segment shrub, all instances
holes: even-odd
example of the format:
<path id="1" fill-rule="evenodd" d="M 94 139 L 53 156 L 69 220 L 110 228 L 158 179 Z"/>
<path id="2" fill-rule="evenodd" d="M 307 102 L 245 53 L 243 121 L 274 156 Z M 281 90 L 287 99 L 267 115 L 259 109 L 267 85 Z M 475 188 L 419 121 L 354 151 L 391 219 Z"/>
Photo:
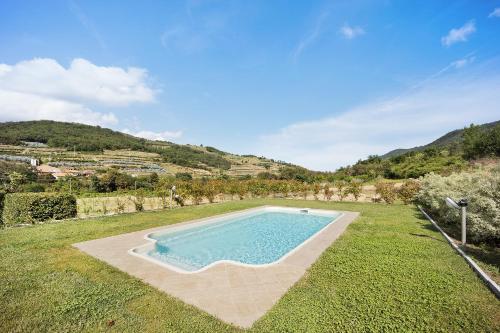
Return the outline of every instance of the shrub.
<path id="1" fill-rule="evenodd" d="M 192 180 L 193 178 L 191 174 L 186 172 L 180 172 L 175 174 L 175 178 L 179 180 L 186 181 Z"/>
<path id="2" fill-rule="evenodd" d="M 481 171 L 456 173 L 446 177 L 434 174 L 429 174 L 421 178 L 421 189 L 416 197 L 416 202 L 419 204 L 439 222 L 449 226 L 452 231 L 458 239 L 461 221 L 459 210 L 450 208 L 445 203 L 445 198 L 448 197 L 457 200 L 461 198 L 467 198 L 469 203 L 467 210 L 467 230 L 468 238 L 472 242 L 480 243 L 485 242 L 500 244 L 500 169 L 489 172 Z"/>
<path id="3" fill-rule="evenodd" d="M 321 188 L 320 184 L 316 184 L 318 183 L 314 184 L 312 188 L 313 188 L 314 199 L 317 200 L 318 200 L 318 196 L 321 189 Z"/>
<path id="4" fill-rule="evenodd" d="M 408 181 L 404 182 L 397 192 L 399 198 L 406 204 L 412 203 L 417 193 L 419 192 L 420 188 L 420 184 L 418 181 L 414 180 L 406 180 Z"/>
<path id="5" fill-rule="evenodd" d="M 6 194 L 4 205 L 3 219 L 5 224 L 13 225 L 23 223 L 33 223 L 45 221 L 51 219 L 62 219 L 75 217 L 77 212 L 76 198 L 72 195 L 68 194 L 29 193 L 28 193 Z"/>
<path id="6" fill-rule="evenodd" d="M 131 201 L 134 203 L 135 209 L 138 212 L 143 211 L 144 209 L 145 196 L 143 190 L 137 190 L 139 191 L 135 191 L 134 196 L 131 197 Z"/>
<path id="7" fill-rule="evenodd" d="M 397 194 L 394 184 L 394 183 L 380 181 L 375 184 L 376 192 L 385 203 L 391 204 L 395 201 Z"/>
<path id="8" fill-rule="evenodd" d="M 124 213 L 125 209 L 125 202 L 123 201 L 118 197 L 116 200 L 117 210 L 116 212 L 119 214 Z"/>
<path id="9" fill-rule="evenodd" d="M 348 194 L 352 194 L 356 201 L 358 201 L 362 191 L 362 183 L 359 181 L 354 179 L 350 181 L 346 189 L 346 193 Z"/>
<path id="10" fill-rule="evenodd" d="M 346 185 L 347 185 L 346 181 L 342 180 L 340 180 L 336 182 L 335 185 L 337 189 L 338 195 L 340 201 L 343 201 L 344 198 L 347 197 L 348 194 L 346 190 Z"/>
<path id="11" fill-rule="evenodd" d="M 30 183 L 23 186 L 23 192 L 43 192 L 45 191 L 45 187 L 41 184 L 37 183 Z"/>
<path id="12" fill-rule="evenodd" d="M 218 184 L 217 185 L 216 181 L 210 180 L 212 181 L 207 181 L 205 185 L 203 190 L 204 192 L 204 196 L 208 199 L 209 203 L 213 203 L 217 194 L 219 194 Z"/>
<path id="13" fill-rule="evenodd" d="M 324 190 L 324 195 L 327 201 L 330 201 L 333 194 L 333 192 L 330 188 L 330 186 L 329 184 L 325 184 L 324 187 L 323 192 Z"/>
<path id="14" fill-rule="evenodd" d="M 5 192 L 1 191 L 0 192 L 0 225 L 4 224 L 3 223 L 2 215 L 4 206 Z"/>

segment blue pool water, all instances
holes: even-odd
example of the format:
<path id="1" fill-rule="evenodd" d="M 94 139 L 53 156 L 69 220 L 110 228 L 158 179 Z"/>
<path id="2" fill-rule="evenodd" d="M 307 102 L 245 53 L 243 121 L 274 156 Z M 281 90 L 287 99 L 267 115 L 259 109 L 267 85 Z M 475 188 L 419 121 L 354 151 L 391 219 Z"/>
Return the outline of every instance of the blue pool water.
<path id="1" fill-rule="evenodd" d="M 150 238 L 157 240 L 154 249 L 150 250 L 147 255 L 163 262 L 177 267 L 187 271 L 196 271 L 214 262 L 222 260 L 230 260 L 242 263 L 258 265 L 275 262 L 337 218 L 341 214 L 334 212 L 327 215 L 316 215 L 309 213 L 269 211 L 261 211 L 256 213 L 250 213 L 239 217 L 190 228 L 179 231 L 161 234 L 151 234 Z"/>

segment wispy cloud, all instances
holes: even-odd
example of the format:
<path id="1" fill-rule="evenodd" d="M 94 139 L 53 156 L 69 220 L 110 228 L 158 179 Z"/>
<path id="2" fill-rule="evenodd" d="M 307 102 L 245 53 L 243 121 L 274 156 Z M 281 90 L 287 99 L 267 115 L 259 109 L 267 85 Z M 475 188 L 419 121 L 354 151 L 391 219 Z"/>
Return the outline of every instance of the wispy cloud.
<path id="1" fill-rule="evenodd" d="M 187 1 L 185 14 L 167 27 L 160 36 L 160 42 L 165 49 L 170 50 L 179 51 L 186 54 L 194 54 L 209 48 L 217 44 L 219 40 L 227 38 L 232 33 L 227 29 L 237 12 L 221 3 L 215 10 L 212 6 L 208 12 L 205 7 L 207 4 L 200 1 Z"/>
<path id="2" fill-rule="evenodd" d="M 469 36 L 476 31 L 475 22 L 474 20 L 470 20 L 461 27 L 456 29 L 451 29 L 447 35 L 441 38 L 442 45 L 446 46 L 450 46 L 458 42 L 466 42 Z"/>
<path id="3" fill-rule="evenodd" d="M 423 86 L 429 82 L 449 72 L 454 69 L 460 69 L 466 66 L 471 64 L 475 61 L 476 57 L 475 56 L 475 52 L 472 52 L 461 58 L 453 61 L 439 70 L 432 74 L 428 76 L 414 85 L 410 86 L 409 89 L 410 90 L 416 89 Z"/>
<path id="4" fill-rule="evenodd" d="M 343 35 L 344 38 L 349 39 L 353 39 L 364 34 L 365 34 L 365 30 L 358 26 L 351 26 L 347 24 L 345 24 L 340 28 L 339 32 Z"/>
<path id="5" fill-rule="evenodd" d="M 77 18 L 82 25 L 92 36 L 96 41 L 100 47 L 103 51 L 107 51 L 108 47 L 103 38 L 101 34 L 100 34 L 92 20 L 90 19 L 82 9 L 74 0 L 69 0 L 69 6 L 70 10 Z"/>
<path id="6" fill-rule="evenodd" d="M 496 17 L 500 17 L 500 6 L 499 8 L 495 8 L 488 16 L 489 18 Z"/>
<path id="7" fill-rule="evenodd" d="M 453 61 L 450 65 L 452 68 L 459 69 L 468 65 L 474 62 L 476 58 L 472 55 L 468 56 L 467 56 L 464 58 Z"/>
<path id="8" fill-rule="evenodd" d="M 304 36 L 303 36 L 294 49 L 291 54 L 292 62 L 297 62 L 301 55 L 304 50 L 315 42 L 322 32 L 322 28 L 325 21 L 329 15 L 329 11 L 323 10 L 320 14 L 315 20 L 313 28 Z"/>
<path id="9" fill-rule="evenodd" d="M 68 68 L 63 67 L 54 59 L 45 58 L 22 61 L 14 65 L 0 64 L 0 121 L 15 120 L 45 119 L 80 122 L 90 124 L 108 125 L 117 123 L 118 119 L 112 112 L 105 113 L 92 110 L 91 106 L 118 107 L 124 107 L 134 103 L 149 103 L 154 101 L 157 91 L 149 86 L 147 70 L 139 68 L 127 68 L 98 66 L 85 59 L 74 59 Z"/>
<path id="10" fill-rule="evenodd" d="M 464 70 L 463 62 L 452 62 L 445 75 L 436 76 L 398 96 L 380 100 L 351 108 L 340 114 L 325 118 L 291 124 L 275 133 L 263 136 L 253 149 L 262 154 L 302 165 L 317 170 L 333 170 L 341 166 L 352 163 L 371 154 L 382 154 L 396 148 L 409 147 L 425 144 L 442 135 L 447 131 L 462 127 L 472 122 L 479 123 L 498 120 L 498 106 L 500 102 L 500 74 L 497 69 L 499 61 L 495 61 L 487 66 L 480 65 Z M 452 70 L 460 67 L 460 71 Z"/>
<path id="11" fill-rule="evenodd" d="M 128 129 L 123 129 L 122 132 L 128 134 L 138 137 L 139 137 L 151 140 L 168 141 L 181 138 L 183 134 L 183 132 L 181 131 L 168 131 L 156 132 L 144 130 L 136 131 L 135 132 Z"/>

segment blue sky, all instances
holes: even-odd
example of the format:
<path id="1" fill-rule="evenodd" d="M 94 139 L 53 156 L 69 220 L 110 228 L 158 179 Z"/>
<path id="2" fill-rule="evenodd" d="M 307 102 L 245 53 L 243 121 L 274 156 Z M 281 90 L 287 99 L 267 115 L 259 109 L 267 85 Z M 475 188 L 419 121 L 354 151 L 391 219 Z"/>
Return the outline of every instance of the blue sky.
<path id="1" fill-rule="evenodd" d="M 251 153 L 296 163 L 317 170 L 332 170 L 372 154 L 382 154 L 394 148 L 425 144 L 448 131 L 472 123 L 500 120 L 500 1 L 185 1 L 4 1 L 0 5 L 0 120 L 52 119 L 97 124 L 148 138 L 161 138 L 176 142 L 209 145 L 235 153 Z"/>

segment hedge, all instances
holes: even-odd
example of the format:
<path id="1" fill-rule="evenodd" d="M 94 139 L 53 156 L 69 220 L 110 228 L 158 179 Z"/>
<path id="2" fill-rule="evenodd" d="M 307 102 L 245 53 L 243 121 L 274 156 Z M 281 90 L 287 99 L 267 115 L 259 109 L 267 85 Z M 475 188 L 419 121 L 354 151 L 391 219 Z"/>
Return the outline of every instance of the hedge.
<path id="1" fill-rule="evenodd" d="M 3 223 L 2 215 L 3 211 L 5 195 L 5 192 L 1 191 L 0 192 L 0 225 L 4 224 Z"/>
<path id="2" fill-rule="evenodd" d="M 11 225 L 25 223 L 33 223 L 40 222 L 52 219 L 61 219 L 75 217 L 77 213 L 76 197 L 72 195 L 68 194 L 34 193 L 15 193 L 13 194 L 7 194 L 4 201 L 3 218 L 4 224 Z"/>

